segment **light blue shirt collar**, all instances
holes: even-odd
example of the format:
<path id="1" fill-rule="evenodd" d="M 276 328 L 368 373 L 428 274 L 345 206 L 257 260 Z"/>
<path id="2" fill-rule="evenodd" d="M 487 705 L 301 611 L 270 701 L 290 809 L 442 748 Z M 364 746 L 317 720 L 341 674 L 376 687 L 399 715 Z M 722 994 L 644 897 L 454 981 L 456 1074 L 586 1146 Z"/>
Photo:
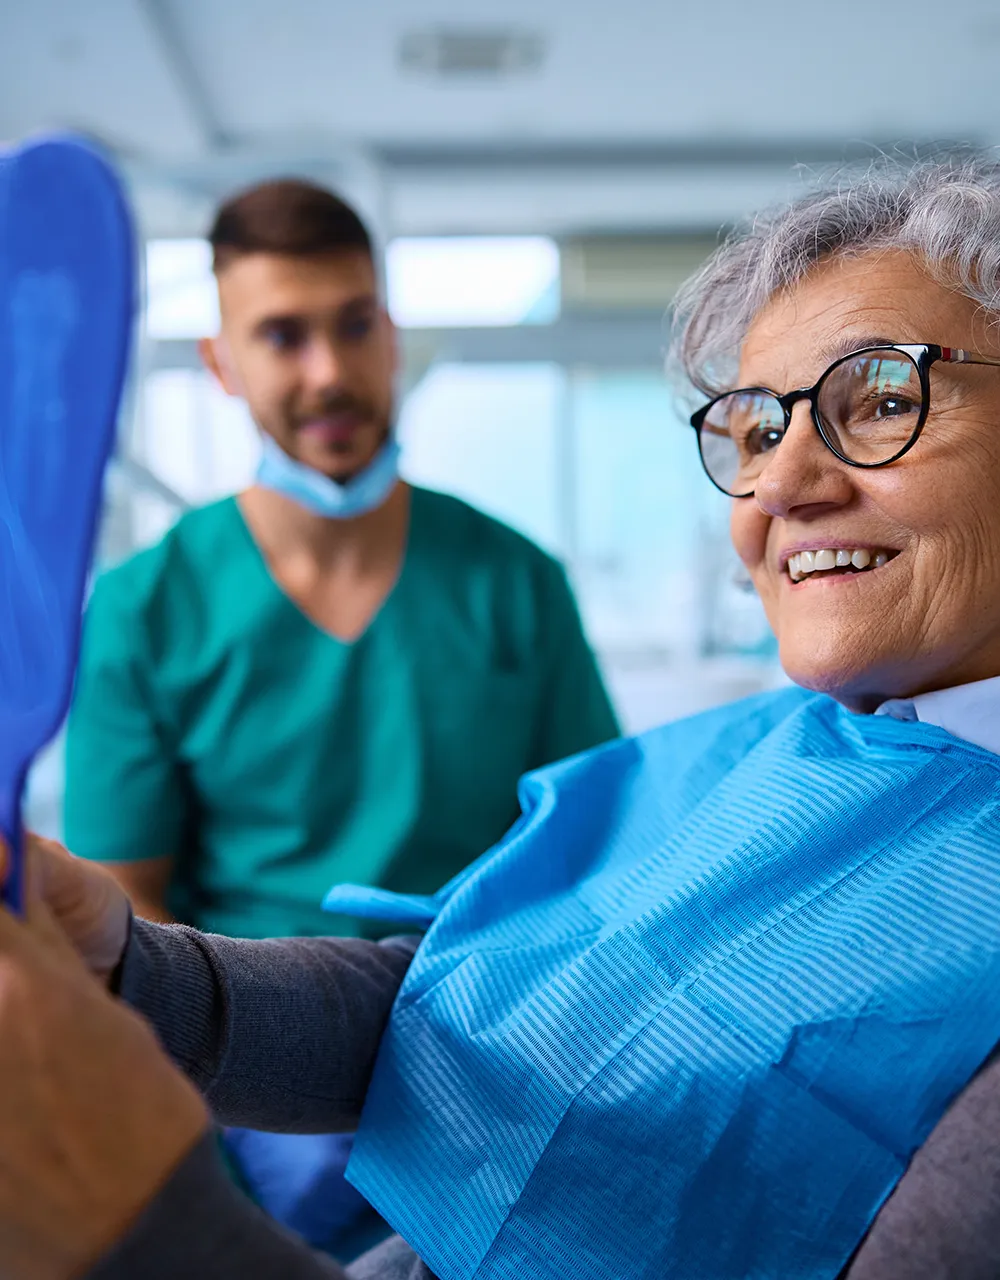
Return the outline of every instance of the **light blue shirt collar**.
<path id="1" fill-rule="evenodd" d="M 1000 676 L 918 695 L 911 699 L 891 699 L 880 705 L 874 713 L 888 715 L 900 720 L 914 720 L 934 725 L 958 737 L 993 753 L 1000 754 Z"/>

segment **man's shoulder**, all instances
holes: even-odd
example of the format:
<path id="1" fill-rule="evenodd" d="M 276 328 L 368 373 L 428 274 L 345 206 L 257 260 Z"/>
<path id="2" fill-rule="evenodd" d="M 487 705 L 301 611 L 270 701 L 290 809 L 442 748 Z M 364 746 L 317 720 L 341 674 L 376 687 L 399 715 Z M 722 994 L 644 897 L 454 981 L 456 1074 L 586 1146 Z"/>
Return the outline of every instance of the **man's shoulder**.
<path id="1" fill-rule="evenodd" d="M 537 570 L 562 572 L 559 562 L 529 537 L 498 518 L 488 514 L 460 498 L 437 491 L 413 486 L 414 514 L 422 523 L 422 536 L 429 541 L 451 549 L 454 554 L 473 561 L 487 560 L 492 563 L 523 566 Z"/>
<path id="2" fill-rule="evenodd" d="M 186 512 L 157 542 L 136 552 L 123 561 L 103 571 L 96 580 L 92 603 L 137 613 L 176 592 L 183 594 L 199 593 L 213 582 L 228 559 L 227 550 L 231 546 L 236 516 L 234 499 L 229 498 Z"/>

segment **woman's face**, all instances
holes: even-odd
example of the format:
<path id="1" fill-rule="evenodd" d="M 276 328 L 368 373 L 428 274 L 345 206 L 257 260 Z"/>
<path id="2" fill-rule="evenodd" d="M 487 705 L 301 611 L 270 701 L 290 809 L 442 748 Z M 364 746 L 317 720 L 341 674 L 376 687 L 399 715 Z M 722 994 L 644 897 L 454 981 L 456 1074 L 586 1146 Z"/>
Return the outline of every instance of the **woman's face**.
<path id="1" fill-rule="evenodd" d="M 856 710 L 870 710 L 882 700 L 1000 675 L 1000 368 L 937 364 L 932 367 L 930 411 L 921 438 L 905 457 L 882 469 L 860 470 L 840 462 L 821 441 L 804 400 L 795 405 L 789 430 L 758 480 L 753 497 L 734 500 L 731 519 L 732 542 L 754 581 L 779 642 L 781 661 L 788 675 L 800 685 L 828 693 Z M 742 347 L 738 386 L 763 386 L 781 393 L 814 383 L 832 361 L 849 350 L 880 343 L 935 343 L 1000 356 L 1000 338 L 973 302 L 933 281 L 914 256 L 895 252 L 829 261 L 759 314 Z M 794 583 L 786 565 L 791 553 L 846 549 L 889 554 L 886 564 L 859 572 L 810 574 Z"/>

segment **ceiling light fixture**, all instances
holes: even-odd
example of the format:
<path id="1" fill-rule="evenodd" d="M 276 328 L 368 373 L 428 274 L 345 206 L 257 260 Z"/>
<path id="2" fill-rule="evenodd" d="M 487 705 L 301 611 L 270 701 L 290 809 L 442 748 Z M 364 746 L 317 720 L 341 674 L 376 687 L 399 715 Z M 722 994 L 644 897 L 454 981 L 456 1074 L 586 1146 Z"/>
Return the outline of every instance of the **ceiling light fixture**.
<path id="1" fill-rule="evenodd" d="M 403 69 L 443 78 L 498 77 L 538 71 L 544 60 L 546 48 L 543 36 L 538 32 L 520 28 L 435 26 L 412 30 L 404 34 L 399 44 L 399 63 Z"/>

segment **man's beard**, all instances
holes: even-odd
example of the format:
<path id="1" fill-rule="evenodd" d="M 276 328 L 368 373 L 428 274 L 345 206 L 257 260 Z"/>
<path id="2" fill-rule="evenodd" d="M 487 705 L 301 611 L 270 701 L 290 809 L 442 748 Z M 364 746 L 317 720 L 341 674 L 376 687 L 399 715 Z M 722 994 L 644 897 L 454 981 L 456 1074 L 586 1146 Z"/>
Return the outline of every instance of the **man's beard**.
<path id="1" fill-rule="evenodd" d="M 356 462 L 353 457 L 356 445 L 356 438 L 350 438 L 340 442 L 334 441 L 327 443 L 325 448 L 329 461 L 322 469 L 328 478 L 339 484 L 346 484 L 362 473 L 375 459 L 392 436 L 395 424 L 393 418 L 379 417 L 367 412 L 367 405 L 363 409 L 360 403 L 355 401 L 351 407 L 365 412 L 365 418 L 359 429 L 367 432 L 372 426 L 376 427 L 376 439 L 374 447 L 364 461 Z"/>

